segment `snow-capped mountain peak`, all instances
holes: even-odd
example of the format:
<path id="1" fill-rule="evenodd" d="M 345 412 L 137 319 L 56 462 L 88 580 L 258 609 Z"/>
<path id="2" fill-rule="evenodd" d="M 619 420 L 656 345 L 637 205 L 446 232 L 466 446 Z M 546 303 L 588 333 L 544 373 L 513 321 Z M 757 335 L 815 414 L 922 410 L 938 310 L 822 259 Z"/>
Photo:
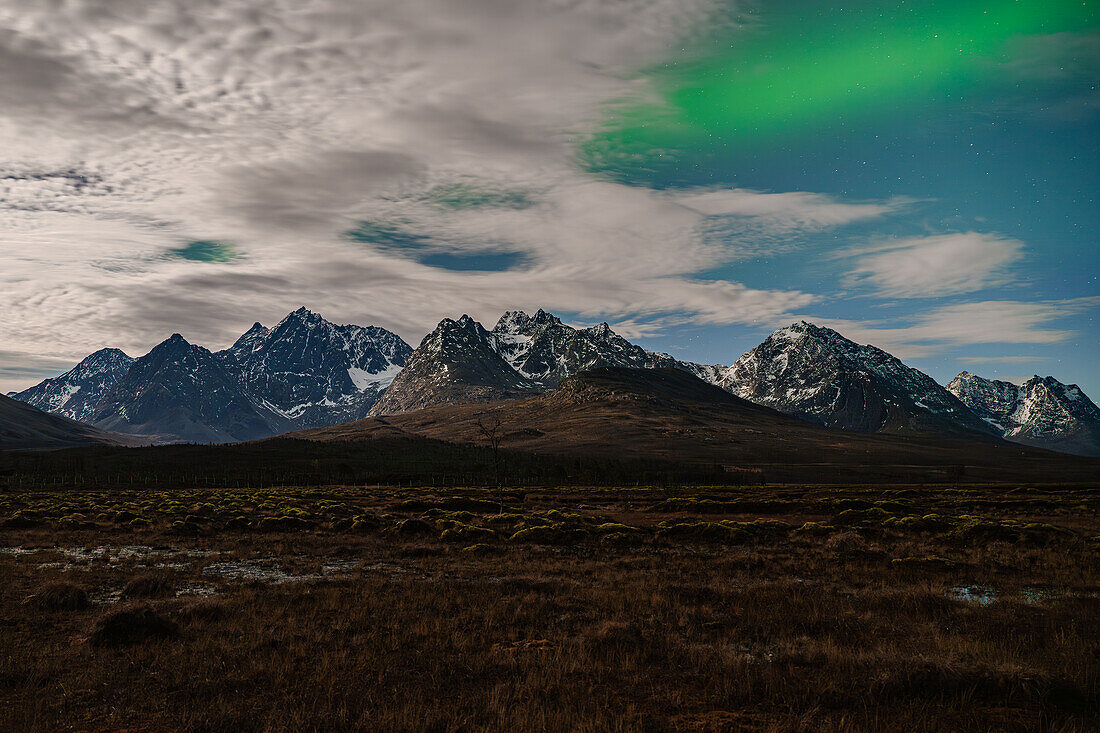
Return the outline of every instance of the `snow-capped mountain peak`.
<path id="1" fill-rule="evenodd" d="M 80 421 L 88 420 L 98 403 L 127 372 L 135 360 L 117 348 L 104 348 L 89 355 L 69 371 L 57 377 L 46 380 L 12 396 L 40 409 Z"/>
<path id="2" fill-rule="evenodd" d="M 275 326 L 268 329 L 257 323 L 229 349 L 218 354 L 236 375 L 242 387 L 268 407 L 304 428 L 361 418 L 404 365 L 413 350 L 400 337 L 382 328 L 334 324 L 303 307 L 288 314 Z"/>
<path id="3" fill-rule="evenodd" d="M 667 355 L 649 352 L 617 335 L 607 323 L 580 329 L 564 324 L 557 316 L 540 309 L 533 316 L 519 310 L 504 313 L 490 332 L 464 314 L 458 321 L 443 319 L 432 333 L 425 337 L 404 371 L 372 410 L 372 414 L 382 415 L 435 405 L 462 402 L 483 402 L 550 390 L 564 379 L 581 371 L 603 366 L 615 366 L 641 368 L 675 367 L 712 380 L 716 369 L 680 362 Z"/>
<path id="4" fill-rule="evenodd" d="M 987 379 L 965 371 L 955 377 L 947 388 L 989 424 L 996 427 L 1006 439 L 1030 445 L 1086 455 L 1100 455 L 1100 409 L 1075 385 L 1066 385 L 1052 377 L 1033 376 L 1020 385 L 1005 381 Z"/>
<path id="5" fill-rule="evenodd" d="M 851 341 L 832 329 L 803 321 L 775 331 L 762 343 L 745 354 L 720 376 L 719 385 L 741 397 L 825 425 L 868 432 L 932 432 L 989 435 L 996 432 L 929 376 L 908 366 L 881 349 Z"/>

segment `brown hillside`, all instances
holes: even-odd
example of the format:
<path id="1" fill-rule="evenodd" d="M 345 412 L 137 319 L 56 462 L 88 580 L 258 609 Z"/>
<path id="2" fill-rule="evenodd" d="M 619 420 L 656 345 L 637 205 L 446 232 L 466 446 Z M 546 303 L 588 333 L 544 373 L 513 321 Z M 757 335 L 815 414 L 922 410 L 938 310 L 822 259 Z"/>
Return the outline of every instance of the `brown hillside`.
<path id="1" fill-rule="evenodd" d="M 1094 479 L 1100 472 L 1100 462 L 996 441 L 966 441 L 928 436 L 915 437 L 856 433 L 817 426 L 748 402 L 681 371 L 610 368 L 587 372 L 565 380 L 557 391 L 535 397 L 492 404 L 435 408 L 299 432 L 291 435 L 317 441 L 366 440 L 403 434 L 417 435 L 461 443 L 485 443 L 478 421 L 501 422 L 502 448 L 536 453 L 654 459 L 725 466 L 735 472 L 739 469 L 761 470 L 768 481 L 889 481 L 1022 480 L 1073 481 Z"/>

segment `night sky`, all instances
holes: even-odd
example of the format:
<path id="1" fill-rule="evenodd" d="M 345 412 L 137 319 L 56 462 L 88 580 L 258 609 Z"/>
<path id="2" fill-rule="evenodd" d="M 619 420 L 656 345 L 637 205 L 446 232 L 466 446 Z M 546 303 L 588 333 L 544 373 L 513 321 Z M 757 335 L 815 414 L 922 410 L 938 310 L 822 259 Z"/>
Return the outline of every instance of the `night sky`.
<path id="1" fill-rule="evenodd" d="M 505 309 L 544 307 L 579 325 L 604 321 L 645 346 L 697 361 L 728 364 L 776 328 L 806 318 L 887 349 L 944 383 L 962 369 L 1003 380 L 1050 374 L 1100 398 L 1098 173 L 1100 169 L 1100 17 L 1097 2 L 1050 0 L 736 3 L 684 0 L 308 2 L 76 0 L 60 4 L 0 1 L 0 314 L 0 391 L 18 389 L 63 370 L 93 349 L 116 345 L 138 356 L 175 331 L 211 348 L 223 348 L 257 319 L 268 325 L 302 304 L 335 321 L 391 327 L 414 345 L 440 318 L 468 313 L 490 325 Z"/>

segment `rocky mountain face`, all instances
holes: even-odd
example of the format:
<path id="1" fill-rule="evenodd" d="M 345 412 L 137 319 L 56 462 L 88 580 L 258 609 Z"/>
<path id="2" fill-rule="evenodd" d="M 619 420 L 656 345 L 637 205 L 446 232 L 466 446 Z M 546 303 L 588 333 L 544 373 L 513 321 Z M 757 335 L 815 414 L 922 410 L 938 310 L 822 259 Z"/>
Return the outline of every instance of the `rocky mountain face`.
<path id="1" fill-rule="evenodd" d="M 189 343 L 177 333 L 134 362 L 127 373 L 97 406 L 92 415 L 92 422 L 98 427 L 124 433 L 155 436 L 165 440 L 203 443 L 232 442 L 268 436 L 291 429 L 293 425 L 289 420 L 257 404 L 243 391 L 234 375 L 207 349 Z"/>
<path id="2" fill-rule="evenodd" d="M 708 367 L 678 361 L 668 355 L 648 351 L 628 341 L 616 333 L 605 323 L 590 328 L 576 329 L 562 323 L 560 319 L 540 309 L 532 317 L 521 311 L 509 311 L 502 316 L 491 332 L 497 350 L 516 371 L 544 388 L 554 387 L 562 380 L 577 373 L 599 367 L 655 368 L 682 368 L 701 377 L 710 373 Z"/>
<path id="3" fill-rule="evenodd" d="M 494 402 L 550 392 L 576 374 L 599 368 L 622 368 L 646 371 L 673 369 L 693 375 L 740 398 L 814 423 L 863 432 L 934 435 L 994 441 L 1001 437 L 1031 445 L 1090 455 L 1100 453 L 1100 419 L 1097 407 L 1074 386 L 1037 376 L 1023 386 L 983 379 L 963 371 L 947 389 L 882 350 L 858 344 L 832 330 L 804 322 L 776 331 L 729 367 L 700 365 L 643 349 L 615 333 L 607 324 L 575 329 L 548 312 L 508 311 L 490 331 L 468 316 L 441 321 L 416 350 L 385 328 L 336 325 L 301 307 L 270 328 L 257 323 L 227 349 L 214 354 L 175 335 L 136 361 L 115 348 L 97 351 L 68 372 L 13 396 L 43 410 L 94 424 L 101 429 L 156 437 L 163 441 L 221 442 L 253 439 L 291 430 L 341 424 L 372 416 L 392 415 L 430 407 Z"/>
<path id="4" fill-rule="evenodd" d="M 128 371 L 135 360 L 118 349 L 104 348 L 88 356 L 72 369 L 58 377 L 47 379 L 37 385 L 11 396 L 44 411 L 85 422 L 89 420 L 96 406 L 103 398 Z"/>
<path id="5" fill-rule="evenodd" d="M 395 334 L 379 327 L 334 324 L 302 307 L 270 329 L 257 323 L 227 350 L 216 354 L 235 377 L 242 389 L 264 407 L 290 420 L 297 427 L 314 427 L 361 419 L 403 367 L 412 353 L 412 348 Z"/>
<path id="6" fill-rule="evenodd" d="M 371 415 L 388 415 L 433 406 L 490 402 L 549 391 L 565 379 L 580 372 L 598 367 L 661 368 L 678 368 L 701 377 L 716 377 L 719 369 L 675 360 L 670 356 L 647 351 L 618 335 L 605 323 L 590 328 L 578 329 L 564 324 L 559 318 L 540 309 L 533 316 L 517 310 L 506 312 L 490 332 L 466 314 L 456 322 L 446 318 L 419 346 L 406 367 L 371 411 Z"/>
<path id="7" fill-rule="evenodd" d="M 904 434 L 931 433 L 950 436 L 991 439 L 1000 435 L 958 399 L 928 376 L 878 348 L 857 344 L 834 331 L 804 321 L 772 333 L 763 343 L 746 353 L 721 375 L 718 384 L 738 396 L 800 418 L 828 426 L 864 432 L 883 432 Z"/>
<path id="8" fill-rule="evenodd" d="M 519 373 L 499 352 L 495 337 L 466 314 L 457 320 L 445 319 L 422 341 L 391 385 L 370 411 L 371 415 L 396 414 L 438 405 L 490 402 L 533 394 L 542 390 L 538 382 Z"/>
<path id="9" fill-rule="evenodd" d="M 1100 409 L 1075 385 L 1066 385 L 1051 377 L 1034 376 L 1022 385 L 983 378 L 964 370 L 946 388 L 1008 440 L 1034 446 L 1083 455 L 1100 455 Z"/>
<path id="10" fill-rule="evenodd" d="M 16 398 L 55 413 L 85 421 L 107 430 L 151 436 L 166 442 L 223 442 L 254 439 L 294 429 L 336 424 L 362 418 L 411 355 L 413 349 L 395 334 L 374 326 L 336 325 L 303 308 L 291 313 L 272 329 L 256 323 L 229 348 L 215 354 L 185 341 L 178 333 L 136 361 L 114 348 L 94 353 L 69 372 L 17 394 Z"/>

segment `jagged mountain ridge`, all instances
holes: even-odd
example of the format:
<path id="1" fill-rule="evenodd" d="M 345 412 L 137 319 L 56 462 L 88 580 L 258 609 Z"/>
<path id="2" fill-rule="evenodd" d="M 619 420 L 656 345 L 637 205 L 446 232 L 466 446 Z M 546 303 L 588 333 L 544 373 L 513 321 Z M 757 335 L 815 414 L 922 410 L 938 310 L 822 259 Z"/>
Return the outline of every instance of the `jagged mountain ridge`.
<path id="1" fill-rule="evenodd" d="M 243 390 L 265 407 L 290 420 L 298 427 L 328 425 L 362 418 L 411 356 L 412 348 L 395 334 L 375 326 L 337 325 L 301 307 L 270 330 L 257 323 L 228 349 L 216 354 L 235 375 Z"/>
<path id="2" fill-rule="evenodd" d="M 702 378 L 718 373 L 715 368 L 676 360 L 669 355 L 648 351 L 632 343 L 613 331 L 606 322 L 589 328 L 579 329 L 563 324 L 559 318 L 540 309 L 532 317 L 521 311 L 509 311 L 502 316 L 491 332 L 496 344 L 496 349 L 517 372 L 545 388 L 554 387 L 564 379 L 582 371 L 600 367 L 657 368 L 682 368 Z"/>
<path id="3" fill-rule="evenodd" d="M 857 344 L 833 330 L 802 321 L 774 332 L 762 343 L 744 355 L 720 376 L 718 384 L 738 396 L 800 418 L 828 426 L 863 432 L 920 433 L 992 438 L 1000 435 L 977 416 L 956 397 L 924 373 L 907 366 L 895 357 L 876 347 Z"/>
<path id="4" fill-rule="evenodd" d="M 92 416 L 92 423 L 98 427 L 124 433 L 156 436 L 176 441 L 208 443 L 241 441 L 283 432 L 292 427 L 292 422 L 257 405 L 239 386 L 236 379 L 208 349 L 188 343 L 179 333 L 174 335 L 137 360 L 127 373 L 97 406 Z"/>
<path id="5" fill-rule="evenodd" d="M 362 418 L 412 353 L 412 348 L 392 332 L 373 326 L 335 325 L 302 307 L 269 329 L 257 322 L 228 349 L 215 353 L 188 343 L 178 333 L 135 361 L 118 350 L 101 350 L 64 375 L 43 382 L 15 396 L 26 401 L 36 400 L 54 412 L 80 409 L 79 418 L 108 430 L 151 436 L 163 442 L 225 442 L 265 437 L 292 429 L 334 424 Z"/>
<path id="6" fill-rule="evenodd" d="M 533 316 L 521 311 L 506 311 L 490 332 L 467 314 L 456 321 L 444 319 L 416 350 L 405 368 L 368 414 L 375 416 L 396 414 L 434 406 L 492 402 L 545 392 L 554 388 L 563 380 L 582 371 L 600 367 L 657 368 L 678 368 L 701 377 L 715 377 L 719 369 L 676 360 L 670 356 L 647 351 L 618 335 L 605 322 L 594 327 L 579 329 L 566 325 L 557 317 L 540 309 Z"/>
<path id="7" fill-rule="evenodd" d="M 946 387 L 980 417 L 1000 432 L 1005 439 L 1028 445 L 1084 455 L 1100 455 L 1100 409 L 1075 385 L 1066 385 L 1052 377 L 1034 376 L 1021 385 L 985 378 L 963 371 Z"/>
<path id="8" fill-rule="evenodd" d="M 129 370 L 135 360 L 117 348 L 104 348 L 89 355 L 72 369 L 57 377 L 48 379 L 26 390 L 12 395 L 15 399 L 24 402 L 44 411 L 79 421 L 88 421 L 100 401 Z"/>
<path id="9" fill-rule="evenodd" d="M 374 416 L 400 413 L 437 405 L 489 402 L 534 394 L 542 390 L 538 382 L 522 375 L 500 354 L 497 339 L 467 314 L 457 320 L 443 319 L 431 333 L 426 336 L 387 390 L 368 413 Z"/>
<path id="10" fill-rule="evenodd" d="M 541 309 L 531 316 L 521 311 L 507 311 L 489 332 L 470 317 L 443 320 L 415 351 L 395 334 L 377 327 L 337 326 L 301 307 L 270 329 L 257 322 L 229 348 L 211 355 L 219 369 L 208 368 L 205 357 L 191 359 L 203 388 L 196 393 L 184 369 L 174 372 L 176 381 L 144 372 L 158 389 L 146 390 L 131 384 L 124 395 L 109 395 L 136 362 L 118 350 L 104 349 L 88 357 L 69 372 L 17 394 L 20 399 L 37 401 L 56 411 L 67 409 L 108 429 L 153 433 L 167 440 L 224 441 L 262 437 L 284 430 L 324 426 L 440 405 L 491 402 L 545 393 L 578 372 L 603 367 L 650 369 L 672 368 L 686 371 L 737 396 L 812 422 L 864 432 L 933 433 L 956 437 L 999 436 L 1043 447 L 1089 453 L 1096 441 L 1088 420 L 1055 419 L 1052 408 L 1036 409 L 1031 429 L 1002 428 L 1004 406 L 984 413 L 879 348 L 858 345 L 832 330 L 803 322 L 777 331 L 729 367 L 699 365 L 643 349 L 615 333 L 607 324 L 577 329 Z M 1093 411 L 1096 407 L 1076 389 L 1049 378 L 1040 389 L 1060 391 L 1062 405 L 1079 396 Z M 1021 403 L 1014 384 L 991 382 L 995 405 Z M 204 390 L 225 394 L 232 409 L 210 412 L 198 396 Z M 154 420 L 150 404 L 166 412 L 163 421 Z"/>

